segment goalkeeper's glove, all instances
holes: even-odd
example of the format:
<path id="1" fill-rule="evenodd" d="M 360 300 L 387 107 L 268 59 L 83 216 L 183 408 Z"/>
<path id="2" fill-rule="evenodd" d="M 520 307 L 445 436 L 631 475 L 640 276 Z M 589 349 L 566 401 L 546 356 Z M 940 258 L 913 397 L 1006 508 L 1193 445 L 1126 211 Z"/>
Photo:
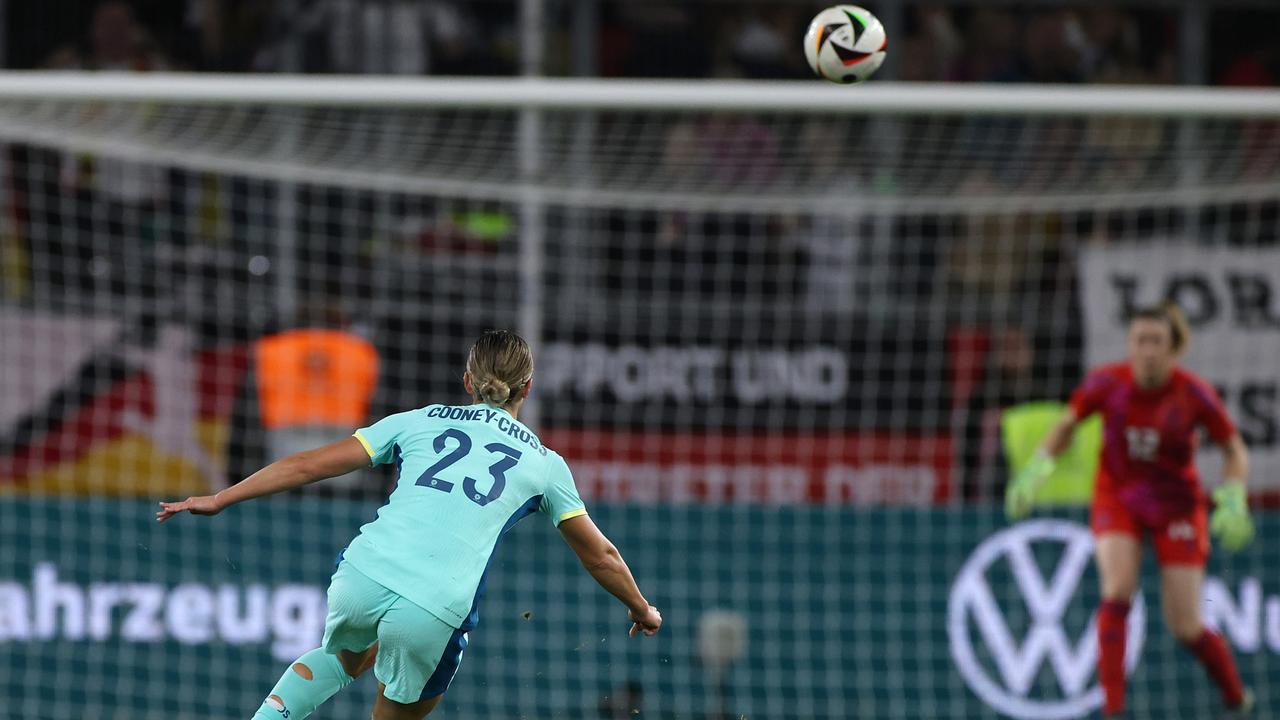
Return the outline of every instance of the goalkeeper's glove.
<path id="1" fill-rule="evenodd" d="M 1011 483 L 1007 486 L 1005 498 L 1005 514 L 1009 520 L 1018 520 L 1026 516 L 1031 510 L 1038 489 L 1042 482 L 1052 474 L 1055 464 L 1053 458 L 1041 451 L 1037 451 L 1033 457 L 1017 474 Z"/>
<path id="2" fill-rule="evenodd" d="M 1212 514 L 1210 522 L 1210 531 L 1226 549 L 1233 552 L 1242 549 L 1252 540 L 1255 530 L 1248 512 L 1245 484 L 1240 481 L 1228 481 L 1214 490 L 1212 494 L 1216 507 Z"/>

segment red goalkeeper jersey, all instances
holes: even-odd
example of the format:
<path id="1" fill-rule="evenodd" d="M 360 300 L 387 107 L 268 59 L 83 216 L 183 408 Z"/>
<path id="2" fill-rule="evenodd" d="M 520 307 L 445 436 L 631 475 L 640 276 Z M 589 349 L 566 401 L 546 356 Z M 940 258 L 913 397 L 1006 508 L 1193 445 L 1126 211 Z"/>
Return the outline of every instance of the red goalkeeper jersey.
<path id="1" fill-rule="evenodd" d="M 1214 441 L 1225 441 L 1235 433 L 1235 427 L 1214 387 L 1193 373 L 1178 366 L 1167 383 L 1158 389 L 1142 389 L 1135 383 L 1129 363 L 1116 363 L 1094 369 L 1072 395 L 1070 404 L 1080 420 L 1096 412 L 1103 415 L 1104 439 L 1096 493 L 1113 495 L 1146 524 L 1157 525 L 1186 514 L 1205 501 L 1193 459 L 1199 443 L 1198 429 L 1203 426 Z"/>

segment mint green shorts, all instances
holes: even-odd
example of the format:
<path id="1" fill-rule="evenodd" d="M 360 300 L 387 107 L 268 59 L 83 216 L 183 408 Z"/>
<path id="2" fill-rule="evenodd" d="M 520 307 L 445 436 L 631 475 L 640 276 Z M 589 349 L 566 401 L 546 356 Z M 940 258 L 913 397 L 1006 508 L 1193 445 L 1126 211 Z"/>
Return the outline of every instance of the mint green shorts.
<path id="1" fill-rule="evenodd" d="M 377 642 L 379 646 L 374 666 L 375 677 L 385 685 L 384 696 L 391 700 L 406 704 L 442 694 L 453 679 L 467 643 L 467 634 L 457 630 L 424 609 L 369 578 L 344 560 L 334 573 L 328 591 L 328 613 L 325 624 L 323 647 L 326 652 L 336 654 L 342 650 L 361 652 Z"/>

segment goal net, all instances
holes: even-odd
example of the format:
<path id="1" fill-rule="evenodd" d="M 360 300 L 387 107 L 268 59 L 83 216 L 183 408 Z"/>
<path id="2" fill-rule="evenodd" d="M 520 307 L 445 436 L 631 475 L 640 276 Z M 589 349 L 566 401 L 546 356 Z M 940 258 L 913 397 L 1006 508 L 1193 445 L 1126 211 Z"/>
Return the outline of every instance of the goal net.
<path id="1" fill-rule="evenodd" d="M 1098 593 L 1085 519 L 1098 431 L 1084 431 L 1036 519 L 1009 527 L 999 511 L 1005 483 L 1088 366 L 1120 357 L 1126 313 L 1168 295 L 1183 304 L 1197 333 L 1185 362 L 1218 385 L 1252 450 L 1259 539 L 1240 554 L 1214 553 L 1204 594 L 1207 622 L 1223 630 L 1264 706 L 1279 707 L 1280 583 L 1274 564 L 1280 519 L 1265 507 L 1280 488 L 1280 97 L 1273 93 L 1113 89 L 710 84 L 103 76 L 0 76 L 0 604 L 0 695 L 17 716 L 48 718 L 248 718 L 289 661 L 318 643 L 333 559 L 382 502 L 395 470 L 383 467 L 206 518 L 153 524 L 154 501 L 217 490 L 288 452 L 330 441 L 389 413 L 433 403 L 467 403 L 459 378 L 470 342 L 487 327 L 516 328 L 535 345 L 537 371 L 528 423 L 568 460 L 593 517 L 617 544 L 668 623 L 657 639 L 627 639 L 624 611 L 594 585 L 543 519 L 518 525 L 497 550 L 468 657 L 441 709 L 442 717 L 877 718 L 1080 718 L 1099 706 L 1092 615 Z M 1218 707 L 1213 687 L 1161 626 L 1151 561 L 1130 634 L 1131 703 L 1139 717 L 1202 718 Z M 336 719 L 365 713 L 377 686 L 366 678 L 315 715 Z M 1210 452 L 1202 465 L 1207 485 L 1220 480 Z"/>

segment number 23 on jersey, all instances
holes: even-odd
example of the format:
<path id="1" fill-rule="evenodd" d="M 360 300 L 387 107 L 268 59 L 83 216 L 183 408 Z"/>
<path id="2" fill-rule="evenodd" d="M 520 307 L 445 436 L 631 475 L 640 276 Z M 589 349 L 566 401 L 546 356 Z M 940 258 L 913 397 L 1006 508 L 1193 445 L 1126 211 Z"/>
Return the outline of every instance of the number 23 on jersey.
<path id="1" fill-rule="evenodd" d="M 457 443 L 455 447 L 423 472 L 416 482 L 417 485 L 431 488 L 447 493 L 452 492 L 455 484 L 442 478 L 438 475 L 471 453 L 473 445 L 471 437 L 461 430 L 451 427 L 433 439 L 432 446 L 437 453 L 443 453 L 450 442 Z M 463 492 L 468 499 L 482 507 L 499 498 L 507 485 L 505 473 L 517 465 L 522 453 L 506 445 L 494 442 L 484 446 L 484 450 L 500 457 L 488 469 L 492 479 L 492 484 L 486 493 L 479 490 L 477 480 L 467 476 L 463 477 Z"/>

